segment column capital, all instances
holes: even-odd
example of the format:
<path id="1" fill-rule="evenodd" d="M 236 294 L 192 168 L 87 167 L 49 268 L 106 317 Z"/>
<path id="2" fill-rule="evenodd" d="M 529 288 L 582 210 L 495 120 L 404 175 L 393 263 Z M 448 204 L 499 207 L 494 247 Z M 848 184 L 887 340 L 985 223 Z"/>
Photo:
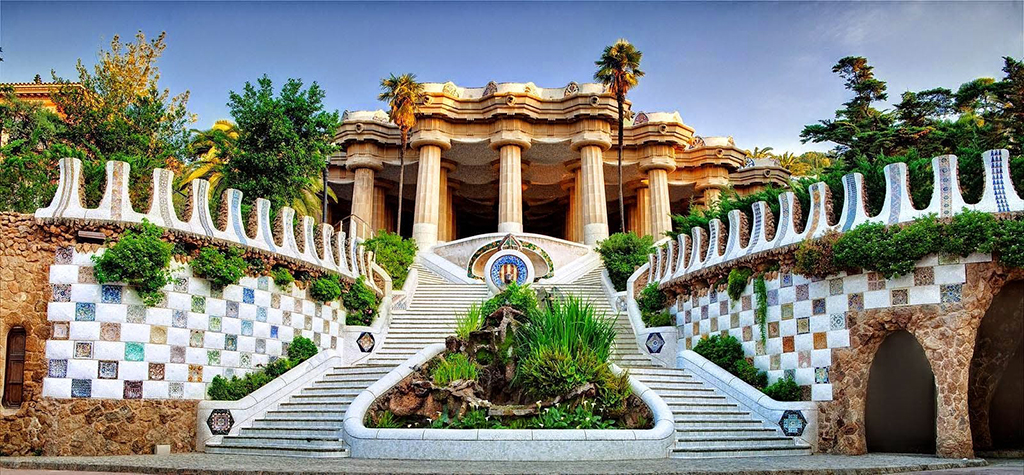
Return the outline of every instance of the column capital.
<path id="1" fill-rule="evenodd" d="M 611 148 L 612 144 L 610 133 L 603 131 L 587 130 L 579 132 L 572 136 L 570 143 L 571 150 L 578 151 L 584 147 L 589 146 L 596 146 L 600 148 L 602 152 Z"/>
<path id="2" fill-rule="evenodd" d="M 454 172 L 457 168 L 457 163 L 451 160 L 442 157 L 441 162 L 441 168 L 445 170 L 448 174 Z"/>
<path id="3" fill-rule="evenodd" d="M 642 172 L 646 172 L 653 169 L 663 169 L 670 173 L 676 169 L 675 152 L 672 146 L 660 144 L 643 145 L 640 156 L 639 167 Z"/>
<path id="4" fill-rule="evenodd" d="M 376 157 L 365 155 L 356 155 L 354 156 L 349 156 L 346 160 L 345 165 L 347 169 L 354 171 L 358 169 L 368 168 L 373 170 L 376 172 L 381 172 L 384 168 L 382 161 Z"/>
<path id="5" fill-rule="evenodd" d="M 499 150 L 506 145 L 514 145 L 520 147 L 522 151 L 528 150 L 532 144 L 529 135 L 519 130 L 501 130 L 494 133 L 490 136 L 490 147 L 495 150 Z"/>
<path id="6" fill-rule="evenodd" d="M 451 150 L 451 141 L 449 135 L 439 130 L 422 130 L 414 132 L 410 140 L 410 146 L 417 150 L 425 146 L 433 145 L 438 147 L 443 151 Z"/>

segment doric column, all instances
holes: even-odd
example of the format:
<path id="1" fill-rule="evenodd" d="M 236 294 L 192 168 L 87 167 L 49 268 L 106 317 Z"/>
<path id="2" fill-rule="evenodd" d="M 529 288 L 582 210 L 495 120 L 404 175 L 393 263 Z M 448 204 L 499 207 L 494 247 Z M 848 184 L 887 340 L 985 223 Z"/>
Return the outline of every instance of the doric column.
<path id="1" fill-rule="evenodd" d="M 411 146 L 419 151 L 419 160 L 414 209 L 413 231 L 412 236 L 417 243 L 420 251 L 428 251 L 438 240 L 440 208 L 441 153 L 451 148 L 450 138 L 442 130 L 445 124 L 438 119 L 427 118 L 418 123 L 419 130 L 415 131 L 411 141 Z"/>
<path id="2" fill-rule="evenodd" d="M 566 191 L 568 196 L 565 220 L 565 239 L 569 241 L 578 242 L 579 237 L 577 232 L 578 216 L 578 210 L 579 204 L 575 176 L 576 174 L 574 170 L 567 180 L 562 183 L 562 189 Z"/>
<path id="3" fill-rule="evenodd" d="M 358 218 L 356 228 L 360 237 L 367 237 L 371 231 L 370 229 L 373 218 L 373 201 L 374 179 L 374 169 L 367 167 L 362 167 L 354 169 L 354 176 L 352 200 L 352 214 Z"/>
<path id="4" fill-rule="evenodd" d="M 458 183 L 454 182 L 449 182 L 447 188 L 447 193 L 448 197 L 447 201 L 448 205 L 448 219 L 445 225 L 447 240 L 450 241 L 457 239 L 456 222 L 456 208 L 454 204 L 454 194 L 458 187 Z"/>
<path id="5" fill-rule="evenodd" d="M 523 187 L 522 174 L 523 168 L 522 153 L 530 147 L 530 125 L 523 121 L 515 119 L 504 119 L 495 123 L 490 139 L 491 148 L 499 151 L 499 193 L 498 232 L 505 233 L 521 233 L 523 229 L 522 195 Z"/>
<path id="6" fill-rule="evenodd" d="M 438 237 L 439 241 L 446 242 L 453 239 L 452 230 L 452 218 L 453 208 L 451 200 L 452 196 L 449 186 L 448 174 L 455 170 L 455 163 L 448 160 L 442 160 L 440 169 L 439 190 L 439 206 Z"/>
<path id="7" fill-rule="evenodd" d="M 656 144 L 644 146 L 641 152 L 640 170 L 647 173 L 650 193 L 649 204 L 649 217 L 650 223 L 649 232 L 656 240 L 662 238 L 666 232 L 671 231 L 671 213 L 668 186 L 668 173 L 674 171 L 676 167 L 674 149 L 671 145 Z"/>
<path id="8" fill-rule="evenodd" d="M 383 187 L 378 184 L 373 190 L 373 215 L 372 224 L 374 232 L 382 230 L 389 231 L 385 201 L 386 191 Z"/>
<path id="9" fill-rule="evenodd" d="M 571 143 L 571 149 L 580 151 L 582 186 L 582 198 L 581 203 L 583 222 L 583 243 L 589 245 L 593 245 L 609 236 L 606 195 L 603 168 L 603 152 L 611 147 L 610 128 L 609 123 L 595 119 L 587 119 L 577 123 L 578 130 Z"/>
<path id="10" fill-rule="evenodd" d="M 650 204 L 650 189 L 646 181 L 642 181 L 638 186 L 636 190 L 637 203 L 636 204 L 636 212 L 637 216 L 636 223 L 636 233 L 640 236 L 651 235 Z"/>

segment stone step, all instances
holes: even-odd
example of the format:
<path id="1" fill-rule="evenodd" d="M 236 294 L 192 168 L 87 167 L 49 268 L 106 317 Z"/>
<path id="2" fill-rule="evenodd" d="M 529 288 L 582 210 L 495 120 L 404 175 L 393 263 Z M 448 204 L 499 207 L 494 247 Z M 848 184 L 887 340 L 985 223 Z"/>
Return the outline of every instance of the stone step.
<path id="1" fill-rule="evenodd" d="M 748 420 L 734 419 L 736 420 L 705 420 L 698 422 L 694 421 L 686 422 L 675 422 L 677 434 L 688 433 L 704 434 L 709 433 L 735 433 L 763 432 L 777 433 L 775 429 L 765 427 L 761 422 L 752 419 Z"/>
<path id="2" fill-rule="evenodd" d="M 312 430 L 342 430 L 344 425 L 342 416 L 336 419 L 303 418 L 294 416 L 286 418 L 261 418 L 253 421 L 253 428 L 279 429 Z"/>
<path id="3" fill-rule="evenodd" d="M 308 389 L 315 391 L 345 389 L 364 389 L 374 383 L 377 380 L 367 381 L 342 381 L 320 380 L 315 382 Z M 378 381 L 381 378 L 377 378 Z"/>
<path id="4" fill-rule="evenodd" d="M 232 455 L 247 455 L 266 456 L 264 455 L 299 457 L 328 458 L 339 458 L 348 457 L 348 448 L 341 443 L 329 445 L 320 445 L 308 444 L 298 445 L 258 444 L 226 439 L 218 444 L 207 444 L 205 453 Z"/>
<path id="5" fill-rule="evenodd" d="M 695 405 L 721 405 L 726 404 L 732 406 L 737 406 L 728 400 L 725 396 L 716 394 L 697 394 L 677 392 L 686 390 L 656 390 L 655 392 L 668 404 L 679 403 L 683 403 Z"/>
<path id="6" fill-rule="evenodd" d="M 304 405 L 296 405 L 269 411 L 259 420 L 264 422 L 277 421 L 289 422 L 307 420 L 321 422 L 343 422 L 344 418 L 344 413 L 350 404 L 345 404 L 326 410 L 321 404 L 315 407 L 311 407 Z"/>
<path id="7" fill-rule="evenodd" d="M 665 400 L 665 402 L 673 412 L 675 414 L 688 414 L 692 413 L 709 414 L 730 414 L 734 413 L 749 414 L 749 412 L 744 411 L 736 404 L 731 402 L 713 403 L 696 403 L 680 402 L 677 400 Z"/>
<path id="8" fill-rule="evenodd" d="M 339 427 L 305 427 L 301 426 L 285 427 L 254 427 L 241 428 L 239 435 L 245 437 L 268 438 L 302 439 L 313 440 L 338 439 L 342 439 L 342 429 Z"/>
<path id="9" fill-rule="evenodd" d="M 702 382 L 691 377 L 679 375 L 665 375 L 643 374 L 638 374 L 634 373 L 634 375 L 642 382 L 646 384 L 651 383 L 660 383 L 681 384 L 696 385 L 703 386 Z"/>
<path id="10" fill-rule="evenodd" d="M 712 421 L 716 422 L 731 421 L 752 422 L 756 421 L 752 416 L 750 412 L 742 411 L 723 411 L 713 412 L 697 410 L 689 410 L 673 409 L 673 418 L 676 423 L 688 423 L 698 421 Z"/>
<path id="11" fill-rule="evenodd" d="M 792 438 L 775 434 L 764 434 L 750 433 L 745 435 L 737 436 L 711 435 L 677 436 L 676 448 L 689 448 L 700 447 L 704 448 L 715 447 L 727 447 L 751 449 L 760 449 L 770 447 L 782 447 L 797 446 Z"/>
<path id="12" fill-rule="evenodd" d="M 729 446 L 716 447 L 704 446 L 681 448 L 674 448 L 672 452 L 672 458 L 711 458 L 744 457 L 784 456 L 803 455 L 809 455 L 810 451 L 809 447 L 796 446 L 779 446 L 765 444 L 756 449 L 751 449 L 743 447 Z"/>
<path id="13" fill-rule="evenodd" d="M 319 436 L 315 437 L 303 436 L 292 437 L 284 436 L 225 436 L 222 440 L 220 446 L 249 447 L 287 448 L 305 450 L 341 450 L 346 448 L 340 436 Z"/>
<path id="14" fill-rule="evenodd" d="M 312 387 L 302 389 L 300 393 L 290 396 L 293 398 L 303 398 L 295 401 L 300 402 L 307 398 L 340 397 L 350 396 L 353 397 L 359 394 L 364 388 L 342 388 L 338 389 L 326 388 L 323 389 L 319 388 Z"/>

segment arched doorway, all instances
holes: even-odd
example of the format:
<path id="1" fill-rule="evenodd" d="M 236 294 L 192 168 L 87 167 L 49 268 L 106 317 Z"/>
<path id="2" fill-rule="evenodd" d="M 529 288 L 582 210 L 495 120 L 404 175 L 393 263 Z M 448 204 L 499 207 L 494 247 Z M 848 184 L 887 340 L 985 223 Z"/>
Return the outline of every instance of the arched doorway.
<path id="1" fill-rule="evenodd" d="M 23 400 L 24 369 L 26 341 L 26 333 L 24 328 L 20 326 L 15 326 L 8 333 L 6 343 L 4 365 L 5 363 L 2 403 L 3 407 L 19 407 Z"/>
<path id="2" fill-rule="evenodd" d="M 900 330 L 891 334 L 880 344 L 870 368 L 865 415 L 865 429 L 868 452 L 919 453 L 935 453 L 936 444 L 936 390 L 934 376 L 923 349 L 915 337 L 907 331 Z"/>
<path id="3" fill-rule="evenodd" d="M 968 403 L 970 411 L 972 436 L 975 451 L 1024 450 L 1024 281 L 1014 281 L 1006 284 L 994 298 L 979 326 L 970 368 L 968 392 Z"/>

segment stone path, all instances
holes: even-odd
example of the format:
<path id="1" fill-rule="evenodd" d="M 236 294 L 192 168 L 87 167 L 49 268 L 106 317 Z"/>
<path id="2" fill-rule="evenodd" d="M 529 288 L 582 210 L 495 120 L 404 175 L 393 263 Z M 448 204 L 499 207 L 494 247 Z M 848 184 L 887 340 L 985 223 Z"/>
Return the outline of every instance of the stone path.
<path id="1" fill-rule="evenodd" d="M 368 474 L 445 473 L 471 473 L 494 474 L 514 473 L 577 474 L 589 473 L 670 474 L 677 473 L 700 474 L 769 474 L 773 473 L 846 474 L 916 472 L 932 470 L 946 470 L 950 473 L 966 473 L 992 475 L 1007 473 L 1021 473 L 1024 469 L 1020 462 L 985 467 L 984 460 L 944 459 L 928 456 L 873 454 L 861 456 L 843 456 L 827 455 L 715 459 L 666 459 L 647 461 L 559 462 L 472 462 L 408 461 L 352 459 L 317 459 L 263 456 L 245 456 L 202 454 L 174 454 L 166 455 L 91 457 L 0 457 L 0 472 L 7 475 L 15 470 L 55 470 L 136 473 L 186 473 L 199 475 L 265 473 L 364 473 Z"/>

